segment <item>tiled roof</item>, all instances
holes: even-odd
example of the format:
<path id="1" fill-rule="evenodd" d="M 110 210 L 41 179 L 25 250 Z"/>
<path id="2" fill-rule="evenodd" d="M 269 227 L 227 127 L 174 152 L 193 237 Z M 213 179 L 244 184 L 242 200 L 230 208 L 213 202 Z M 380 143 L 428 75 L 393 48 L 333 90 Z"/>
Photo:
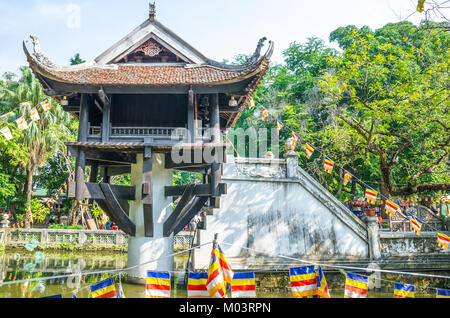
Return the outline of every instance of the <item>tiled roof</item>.
<path id="1" fill-rule="evenodd" d="M 265 71 L 264 62 L 251 70 L 239 71 L 217 69 L 208 65 L 192 67 L 184 67 L 184 65 L 169 66 L 143 65 L 118 65 L 118 69 L 110 69 L 95 67 L 72 71 L 62 71 L 40 65 L 36 65 L 33 61 L 29 61 L 32 69 L 51 79 L 62 82 L 86 85 L 153 85 L 157 86 L 174 85 L 207 85 L 231 81 L 238 79 L 247 75 L 254 74 Z"/>

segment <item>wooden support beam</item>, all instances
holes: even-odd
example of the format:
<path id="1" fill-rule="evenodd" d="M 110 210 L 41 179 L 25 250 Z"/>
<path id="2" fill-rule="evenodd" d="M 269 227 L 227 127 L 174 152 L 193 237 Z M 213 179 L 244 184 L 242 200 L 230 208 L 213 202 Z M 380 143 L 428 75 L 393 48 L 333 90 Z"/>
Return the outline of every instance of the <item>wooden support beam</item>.
<path id="1" fill-rule="evenodd" d="M 111 124 L 110 121 L 111 106 L 110 99 L 106 99 L 103 108 L 102 117 L 102 121 L 101 132 L 102 142 L 104 143 L 109 141 L 110 129 Z"/>
<path id="2" fill-rule="evenodd" d="M 211 138 L 211 142 L 214 143 L 219 143 L 221 139 L 220 126 L 219 104 L 219 99 L 218 94 L 212 94 L 211 98 L 210 107 L 210 120 Z"/>
<path id="3" fill-rule="evenodd" d="M 195 116 L 194 111 L 195 113 L 194 106 L 194 92 L 191 88 L 188 92 L 188 96 L 187 115 L 187 126 L 189 133 L 189 141 L 194 143 L 195 139 Z"/>
<path id="4" fill-rule="evenodd" d="M 211 189 L 211 195 L 214 197 L 220 197 L 219 186 L 219 185 L 221 181 L 221 164 L 214 162 L 211 166 L 211 181 L 210 185 Z"/>
<path id="5" fill-rule="evenodd" d="M 191 184 L 191 185 L 186 186 L 180 199 L 175 209 L 171 214 L 166 220 L 164 223 L 163 228 L 163 235 L 165 236 L 169 236 L 173 231 L 175 225 L 176 225 L 178 217 L 181 213 L 190 203 L 194 198 L 196 196 L 192 193 L 194 192 L 195 185 Z"/>
<path id="6" fill-rule="evenodd" d="M 195 184 L 194 187 L 193 194 L 200 197 L 207 196 L 212 196 L 211 185 L 209 184 Z M 164 190 L 164 194 L 167 198 L 169 196 L 173 196 L 175 197 L 183 195 L 184 191 L 185 191 L 187 186 L 166 186 Z M 221 183 L 218 185 L 218 189 L 217 193 L 220 195 L 228 193 L 227 192 L 227 184 L 225 183 Z"/>
<path id="7" fill-rule="evenodd" d="M 105 199 L 103 192 L 99 184 L 97 183 L 84 183 L 81 187 L 81 191 L 79 193 L 81 197 L 80 200 L 85 198 L 90 199 Z M 129 200 L 135 200 L 135 186 L 127 186 L 111 185 L 111 188 L 115 195 L 118 199 Z M 72 182 L 68 182 L 68 186 L 67 195 L 69 197 L 75 197 L 75 182 L 71 181 Z"/>
<path id="8" fill-rule="evenodd" d="M 169 236 L 172 232 L 174 236 L 179 233 L 201 209 L 204 206 L 208 199 L 208 197 L 196 197 L 190 204 L 180 211 L 180 212 L 177 216 L 176 220 L 172 223 L 168 223 L 166 228 L 166 222 L 164 225 L 165 230 L 164 231 L 164 235 Z"/>
<path id="9" fill-rule="evenodd" d="M 83 142 L 87 141 L 88 134 L 89 118 L 89 107 L 91 99 L 87 94 L 83 94 L 81 98 L 80 105 L 80 116 L 79 120 L 78 141 Z M 86 158 L 85 155 L 85 151 L 80 147 L 77 151 L 77 155 L 75 173 L 76 190 L 75 197 L 76 200 L 82 200 L 81 190 L 83 183 L 84 185 L 85 167 Z"/>
<path id="10" fill-rule="evenodd" d="M 153 237 L 154 233 L 153 219 L 153 215 L 152 176 L 152 170 L 153 160 L 151 150 L 150 148 L 147 153 L 147 157 L 144 156 L 143 160 L 143 164 L 142 173 L 143 173 L 142 180 L 142 198 L 144 218 L 144 231 L 145 237 Z"/>
<path id="11" fill-rule="evenodd" d="M 91 165 L 90 173 L 89 178 L 89 182 L 92 183 L 97 183 L 98 167 L 98 165 L 94 164 L 95 165 Z M 91 204 L 93 203 L 93 199 L 89 199 L 88 203 Z"/>
<path id="12" fill-rule="evenodd" d="M 129 218 L 124 211 L 118 201 L 110 185 L 106 183 L 101 183 L 100 186 L 105 198 L 104 201 L 108 209 L 109 215 L 113 215 L 114 219 L 115 219 L 118 226 L 126 233 L 132 236 L 135 236 L 136 230 L 136 226 Z"/>

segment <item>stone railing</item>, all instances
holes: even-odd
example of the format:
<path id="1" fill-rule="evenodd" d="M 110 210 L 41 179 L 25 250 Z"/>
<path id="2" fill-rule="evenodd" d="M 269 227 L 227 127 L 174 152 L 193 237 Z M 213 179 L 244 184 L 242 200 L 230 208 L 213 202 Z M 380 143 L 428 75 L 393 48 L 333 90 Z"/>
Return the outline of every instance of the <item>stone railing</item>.
<path id="1" fill-rule="evenodd" d="M 49 246 L 61 244 L 73 244 L 85 247 L 94 246 L 127 246 L 127 236 L 121 231 L 95 230 L 75 230 L 53 229 L 0 229 L 0 243 L 6 246 L 23 246 L 32 240 L 36 240 L 38 245 L 47 245 Z"/>
<path id="2" fill-rule="evenodd" d="M 22 247 L 34 239 L 38 245 L 44 245 L 53 246 L 61 244 L 72 244 L 87 247 L 101 246 L 105 247 L 110 246 L 127 246 L 128 242 L 128 237 L 124 232 L 115 230 L 114 231 L 102 230 L 75 230 L 53 229 L 10 229 L 0 228 L 0 245 L 14 247 Z M 174 237 L 174 248 L 181 248 L 185 249 L 189 248 L 193 237 L 193 232 L 186 232 L 182 231 Z"/>

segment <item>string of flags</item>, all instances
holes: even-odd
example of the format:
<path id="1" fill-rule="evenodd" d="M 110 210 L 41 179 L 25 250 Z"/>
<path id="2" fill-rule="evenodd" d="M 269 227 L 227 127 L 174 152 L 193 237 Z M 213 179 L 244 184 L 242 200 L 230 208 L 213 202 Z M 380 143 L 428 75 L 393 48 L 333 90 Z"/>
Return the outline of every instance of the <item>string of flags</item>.
<path id="1" fill-rule="evenodd" d="M 384 210 L 388 216 L 392 218 L 396 212 L 400 210 L 401 203 L 396 204 L 387 198 L 384 198 L 385 204 Z M 378 197 L 378 191 L 366 185 L 364 196 L 365 201 L 369 204 L 375 205 Z M 420 233 L 423 222 L 415 216 L 410 216 L 411 230 L 415 233 L 420 236 Z M 335 165 L 335 162 L 327 156 L 324 155 L 323 165 L 323 169 L 326 173 L 331 174 Z M 443 249 L 448 249 L 449 241 L 446 235 L 438 232 L 438 241 L 437 246 Z M 305 143 L 304 147 L 306 154 L 306 158 L 309 160 L 315 151 L 315 147 L 309 143 Z M 343 185 L 346 186 L 354 177 L 349 171 L 344 169 L 344 178 Z M 291 140 L 295 147 L 300 136 L 291 129 Z M 282 128 L 286 126 L 283 122 L 277 119 L 276 125 L 278 135 Z M 438 200 L 443 203 L 450 202 L 450 196 L 441 196 Z M 263 112 L 262 119 L 266 120 L 268 112 L 267 109 L 263 107 Z M 426 197 L 424 201 L 429 201 Z M 416 200 L 411 199 L 412 203 Z M 385 196 L 380 194 L 382 198 Z M 406 202 L 410 202 L 409 198 Z M 434 198 L 430 198 L 431 201 Z"/>
<path id="2" fill-rule="evenodd" d="M 25 116 L 21 116 L 15 120 L 18 129 L 21 131 L 27 130 L 29 126 L 27 122 L 24 117 Z M 38 112 L 37 106 L 35 106 L 29 111 L 29 115 L 32 120 L 32 121 L 36 121 L 40 120 L 39 110 Z M 13 137 L 11 131 L 8 126 L 4 126 L 0 131 L 6 139 L 6 140 L 10 140 L 14 138 Z M 39 104 L 41 107 L 43 111 L 49 111 L 51 107 L 49 102 L 47 98 L 44 98 Z"/>
<path id="3" fill-rule="evenodd" d="M 31 205 L 29 205 L 27 210 L 27 214 L 26 218 L 31 224 L 35 218 L 41 214 L 43 208 L 47 207 L 49 208 L 57 199 L 58 201 L 59 195 L 57 194 L 63 194 L 67 188 L 67 184 L 71 179 L 75 173 L 74 169 L 72 172 L 66 180 L 58 190 L 43 204 L 41 206 L 36 212 L 32 212 L 31 209 Z M 24 227 L 25 225 L 24 221 L 17 221 L 17 222 L 9 226 L 9 228 L 13 228 L 14 229 Z"/>
<path id="4" fill-rule="evenodd" d="M 218 244 L 214 243 L 207 272 L 189 272 L 187 287 L 187 298 L 256 298 L 256 283 L 254 271 L 233 271 Z M 292 298 L 331 298 L 330 291 L 321 266 L 309 265 L 307 266 L 293 267 L 289 268 L 289 275 Z M 145 288 L 145 298 L 171 298 L 171 275 L 169 271 L 147 271 L 147 278 Z M 344 298 L 367 298 L 369 287 L 369 281 L 372 277 L 356 273 L 341 271 L 345 275 Z M 90 291 L 89 296 L 93 298 L 126 298 L 119 278 L 118 292 L 117 293 L 113 276 L 89 286 Z M 415 285 L 398 282 L 394 282 L 393 298 L 415 298 Z M 450 289 L 436 288 L 436 298 L 450 298 Z M 43 297 L 44 298 L 62 298 L 62 294 Z M 71 298 L 77 298 L 74 290 Z"/>

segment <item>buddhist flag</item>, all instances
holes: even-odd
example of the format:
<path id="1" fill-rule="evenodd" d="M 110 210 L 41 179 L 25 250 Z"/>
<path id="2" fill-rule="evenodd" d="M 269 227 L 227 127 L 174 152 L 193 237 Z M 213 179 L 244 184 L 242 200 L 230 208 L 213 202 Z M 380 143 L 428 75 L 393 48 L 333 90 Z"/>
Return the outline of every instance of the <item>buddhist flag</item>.
<path id="1" fill-rule="evenodd" d="M 394 287 L 394 294 L 393 298 L 414 298 L 414 292 L 415 288 L 414 285 L 408 284 L 399 283 L 395 282 Z"/>
<path id="2" fill-rule="evenodd" d="M 233 278 L 231 284 L 231 298 L 256 298 L 256 293 L 255 274 L 251 270 L 246 272 L 238 272 L 234 273 Z"/>
<path id="3" fill-rule="evenodd" d="M 291 134 L 294 145 L 296 145 L 298 138 L 299 140 L 299 135 L 298 135 L 294 132 L 292 130 Z"/>
<path id="4" fill-rule="evenodd" d="M 262 112 L 262 119 L 265 119 L 268 115 L 268 110 L 267 109 L 263 107 Z"/>
<path id="5" fill-rule="evenodd" d="M 399 210 L 399 206 L 393 202 L 386 200 L 385 206 L 385 210 L 386 214 L 390 216 L 391 217 L 395 216 L 395 213 Z"/>
<path id="6" fill-rule="evenodd" d="M 126 297 L 123 291 L 121 283 L 119 283 L 119 290 L 116 298 L 126 298 Z"/>
<path id="7" fill-rule="evenodd" d="M 318 266 L 318 268 L 316 272 L 317 280 L 317 294 L 318 298 L 330 298 L 330 296 L 326 280 L 321 266 Z"/>
<path id="8" fill-rule="evenodd" d="M 43 110 L 47 111 L 50 110 L 50 106 L 49 102 L 47 98 L 43 99 L 40 103 L 41 107 L 42 105 Z"/>
<path id="9" fill-rule="evenodd" d="M 277 131 L 278 135 L 280 131 L 284 126 L 284 122 L 283 124 L 280 120 L 277 120 Z"/>
<path id="10" fill-rule="evenodd" d="M 447 250 L 449 245 L 450 239 L 450 237 L 442 233 L 439 233 L 438 231 L 437 246 L 445 250 Z"/>
<path id="11" fill-rule="evenodd" d="M 377 197 L 378 192 L 371 188 L 372 187 L 366 186 L 365 196 L 366 202 L 368 202 L 370 204 L 375 204 Z"/>
<path id="12" fill-rule="evenodd" d="M 420 236 L 421 234 L 421 229 L 423 222 L 421 220 L 414 216 L 411 216 L 411 223 L 412 231 L 418 235 Z"/>
<path id="13" fill-rule="evenodd" d="M 188 277 L 187 296 L 189 298 L 209 298 L 211 297 L 206 287 L 206 283 L 208 278 L 208 273 L 204 272 L 190 272 Z"/>
<path id="14" fill-rule="evenodd" d="M 346 169 L 344 172 L 344 186 L 346 186 L 352 178 L 352 176 Z"/>
<path id="15" fill-rule="evenodd" d="M 21 117 L 16 120 L 15 121 L 19 129 L 20 130 L 22 131 L 28 128 L 27 122 L 26 121 L 22 115 Z"/>
<path id="16" fill-rule="evenodd" d="M 28 208 L 27 215 L 28 219 L 32 224 L 33 222 L 32 213 L 31 209 L 31 205 L 29 205 Z"/>
<path id="17" fill-rule="evenodd" d="M 255 106 L 255 102 L 253 98 L 254 97 L 250 97 L 250 99 L 248 105 L 249 109 L 250 109 Z"/>
<path id="18" fill-rule="evenodd" d="M 290 268 L 290 276 L 291 288 L 292 294 L 294 298 L 314 298 L 317 294 L 317 277 L 316 272 L 313 265 L 309 266 Z"/>
<path id="19" fill-rule="evenodd" d="M 225 298 L 227 283 L 231 284 L 234 273 L 231 268 L 226 258 L 218 244 L 213 244 L 213 248 L 211 254 L 211 258 L 208 270 L 208 277 L 206 286 L 209 293 L 213 298 Z"/>
<path id="20" fill-rule="evenodd" d="M 324 171 L 331 174 L 333 169 L 334 163 L 335 162 L 330 159 L 331 158 L 325 157 L 324 162 Z"/>
<path id="21" fill-rule="evenodd" d="M 367 298 L 368 282 L 368 277 L 366 276 L 350 272 L 346 272 L 346 278 L 344 298 Z"/>
<path id="22" fill-rule="evenodd" d="M 9 140 L 13 139 L 13 137 L 10 130 L 8 126 L 5 127 L 0 130 L 0 131 L 4 136 L 7 140 Z"/>
<path id="23" fill-rule="evenodd" d="M 311 159 L 310 158 L 315 150 L 315 149 L 312 145 L 311 146 L 308 142 L 305 146 L 306 153 L 307 159 Z"/>
<path id="24" fill-rule="evenodd" d="M 170 298 L 171 286 L 170 272 L 147 271 L 146 292 L 146 298 Z"/>
<path id="25" fill-rule="evenodd" d="M 450 298 L 450 289 L 439 289 L 439 287 L 436 291 L 436 298 Z"/>
<path id="26" fill-rule="evenodd" d="M 109 278 L 89 286 L 90 288 L 91 294 L 93 298 L 115 298 L 116 294 L 115 289 L 113 277 Z"/>
<path id="27" fill-rule="evenodd" d="M 39 113 L 38 112 L 35 106 L 34 108 L 30 110 L 30 116 L 32 120 L 36 121 L 40 119 Z"/>

